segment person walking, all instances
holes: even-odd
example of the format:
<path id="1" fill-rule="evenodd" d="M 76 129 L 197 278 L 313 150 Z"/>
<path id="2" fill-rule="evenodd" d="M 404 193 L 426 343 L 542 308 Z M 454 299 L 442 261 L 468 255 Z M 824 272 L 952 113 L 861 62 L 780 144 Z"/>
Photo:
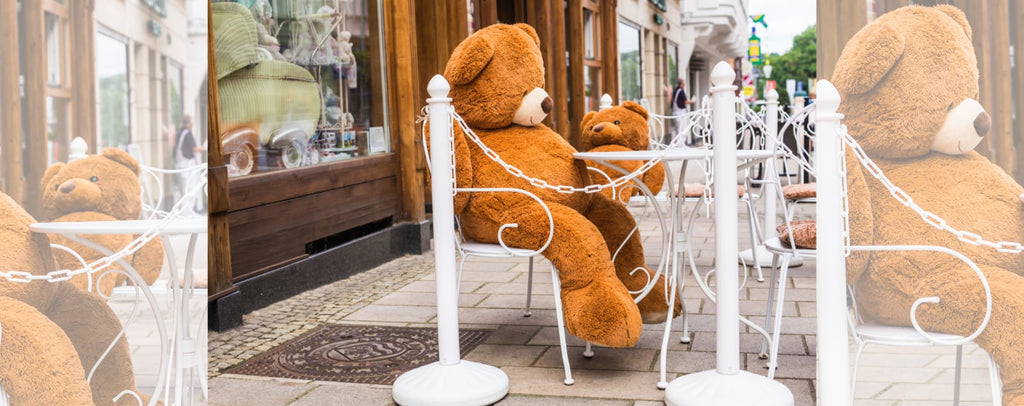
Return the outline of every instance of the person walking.
<path id="1" fill-rule="evenodd" d="M 191 115 L 184 115 L 181 125 L 176 137 L 175 148 L 175 169 L 179 170 L 194 167 L 201 163 L 199 155 L 203 150 L 202 146 L 198 144 L 192 130 L 192 119 Z M 191 191 L 199 180 L 195 171 L 184 171 L 177 174 L 178 187 L 176 201 Z M 182 214 L 186 216 L 198 216 L 202 211 L 201 192 L 196 192 L 186 204 Z"/>
<path id="2" fill-rule="evenodd" d="M 689 111 L 689 105 L 693 103 L 688 98 L 685 88 L 685 80 L 678 77 L 676 86 L 672 91 L 672 114 L 674 117 L 675 126 L 674 130 L 675 134 L 679 135 L 683 132 L 685 121 L 684 114 Z M 688 139 L 686 144 L 690 144 L 690 140 Z M 671 142 L 670 138 L 667 142 Z"/>

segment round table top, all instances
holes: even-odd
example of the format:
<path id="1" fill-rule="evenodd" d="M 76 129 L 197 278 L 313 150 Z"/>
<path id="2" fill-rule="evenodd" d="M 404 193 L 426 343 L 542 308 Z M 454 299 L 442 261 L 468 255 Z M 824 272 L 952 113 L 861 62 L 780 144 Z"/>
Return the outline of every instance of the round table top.
<path id="1" fill-rule="evenodd" d="M 600 160 L 610 161 L 613 160 L 648 160 L 656 158 L 663 155 L 662 160 L 667 161 L 673 161 L 702 159 L 714 156 L 714 150 L 702 148 L 677 148 L 672 150 L 662 151 L 655 150 L 635 151 L 582 152 L 573 153 L 575 159 Z M 737 149 L 737 160 L 766 159 L 775 155 L 771 150 L 759 150 Z"/>
<path id="2" fill-rule="evenodd" d="M 155 219 L 151 220 L 128 220 L 106 221 L 72 222 L 60 222 L 38 223 L 31 224 L 30 228 L 33 232 L 51 234 L 141 234 L 145 233 L 161 224 L 162 219 Z M 192 217 L 183 217 L 171 220 L 163 229 L 161 233 L 165 235 L 206 233 L 207 229 L 207 217 L 190 216 Z"/>

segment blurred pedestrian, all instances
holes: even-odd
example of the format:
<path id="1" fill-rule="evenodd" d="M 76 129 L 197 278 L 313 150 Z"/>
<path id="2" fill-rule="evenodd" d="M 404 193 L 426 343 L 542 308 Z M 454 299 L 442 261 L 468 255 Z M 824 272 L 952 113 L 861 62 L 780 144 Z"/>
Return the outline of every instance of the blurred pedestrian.
<path id="1" fill-rule="evenodd" d="M 675 125 L 674 132 L 677 136 L 682 134 L 684 129 L 685 119 L 684 115 L 689 111 L 689 105 L 693 103 L 688 97 L 685 88 L 685 80 L 678 77 L 676 86 L 672 91 L 672 115 L 674 118 Z M 689 144 L 690 140 L 687 140 L 687 144 Z"/>
<path id="2" fill-rule="evenodd" d="M 175 140 L 175 169 L 181 170 L 194 167 L 201 164 L 200 154 L 203 150 L 202 146 L 198 144 L 192 129 L 192 119 L 191 115 L 184 115 Z M 182 198 L 193 189 L 198 182 L 199 171 L 184 171 L 177 174 L 178 186 L 176 201 Z M 204 206 L 199 198 L 205 195 L 201 192 L 194 192 L 185 205 L 182 214 L 188 216 L 195 216 L 202 212 Z"/>

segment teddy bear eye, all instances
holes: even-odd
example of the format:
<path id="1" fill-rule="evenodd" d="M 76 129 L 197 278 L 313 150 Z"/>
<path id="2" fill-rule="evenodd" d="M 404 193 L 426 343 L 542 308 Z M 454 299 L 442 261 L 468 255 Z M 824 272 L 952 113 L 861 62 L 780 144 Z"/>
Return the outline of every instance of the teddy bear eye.
<path id="1" fill-rule="evenodd" d="M 619 122 L 621 121 L 618 120 L 614 121 L 614 123 L 615 125 L 619 125 L 621 123 Z"/>
<path id="2" fill-rule="evenodd" d="M 94 176 L 92 176 L 91 178 L 90 176 L 90 181 L 95 183 L 96 182 L 98 181 L 98 177 Z"/>

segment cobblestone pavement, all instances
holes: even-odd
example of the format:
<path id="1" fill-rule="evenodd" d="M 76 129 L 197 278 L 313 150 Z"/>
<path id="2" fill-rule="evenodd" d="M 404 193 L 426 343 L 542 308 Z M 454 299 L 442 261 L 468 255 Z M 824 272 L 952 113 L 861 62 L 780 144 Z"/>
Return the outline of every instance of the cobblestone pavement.
<path id="1" fill-rule="evenodd" d="M 554 295 L 546 260 L 535 268 L 532 317 L 522 317 L 527 288 L 527 260 L 472 258 L 466 263 L 459 302 L 460 327 L 494 329 L 490 337 L 464 358 L 500 367 L 510 378 L 511 390 L 500 405 L 626 405 L 645 406 L 662 404 L 664 392 L 655 387 L 659 379 L 659 354 L 664 325 L 646 325 L 637 346 L 624 349 L 596 348 L 594 358 L 583 358 L 583 342 L 568 335 L 570 359 L 575 385 L 564 386 L 554 309 Z M 326 405 L 330 404 L 381 405 L 392 404 L 390 386 L 333 383 L 223 374 L 225 370 L 324 323 L 361 324 L 436 327 L 435 294 L 432 254 L 404 257 L 341 281 L 315 289 L 245 315 L 243 326 L 221 333 L 210 332 L 209 353 L 211 405 Z M 952 402 L 953 347 L 906 348 L 870 346 L 863 355 L 856 389 L 857 405 L 947 405 Z M 811 259 L 802 266 L 790 270 L 783 314 L 779 367 L 776 378 L 793 392 L 798 406 L 815 404 L 816 349 L 815 263 Z M 691 344 L 680 344 L 681 318 L 673 322 L 667 355 L 667 380 L 715 367 L 715 307 L 699 290 L 692 275 L 687 275 L 683 297 L 689 313 Z M 986 354 L 978 348 L 965 346 L 962 405 L 990 404 Z M 740 294 L 740 313 L 763 325 L 768 282 L 756 282 L 756 273 L 750 271 Z M 692 235 L 696 263 L 702 274 L 714 267 L 713 226 L 710 219 L 701 216 Z M 758 359 L 762 339 L 745 325 L 741 330 L 741 367 L 751 372 L 766 375 L 765 361 Z M 656 267 L 661 244 L 658 224 L 652 210 L 641 214 L 636 208 L 649 264 Z M 749 247 L 746 214 L 739 213 L 740 248 Z"/>

